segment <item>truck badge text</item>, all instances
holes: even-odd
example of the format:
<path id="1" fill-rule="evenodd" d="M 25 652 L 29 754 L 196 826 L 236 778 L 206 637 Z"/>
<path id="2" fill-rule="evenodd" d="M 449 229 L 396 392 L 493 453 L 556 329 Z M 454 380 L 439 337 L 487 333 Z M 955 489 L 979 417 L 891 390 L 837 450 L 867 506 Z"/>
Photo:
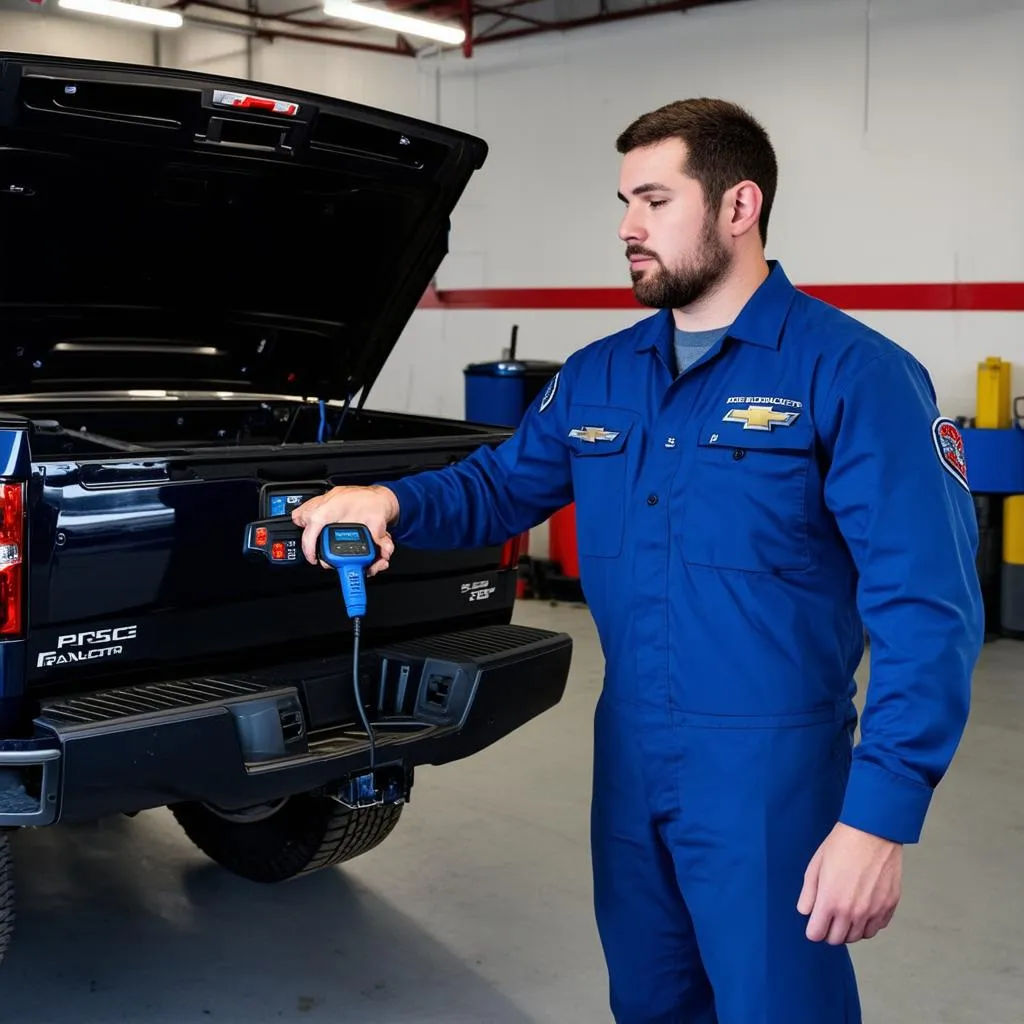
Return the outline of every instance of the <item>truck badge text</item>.
<path id="1" fill-rule="evenodd" d="M 56 650 L 39 652 L 37 659 L 37 667 L 46 667 L 88 661 L 124 654 L 123 642 L 137 637 L 137 625 L 126 626 L 85 631 L 73 634 L 66 634 L 58 637 Z"/>
<path id="2" fill-rule="evenodd" d="M 487 600 L 494 594 L 496 587 L 492 585 L 490 580 L 480 580 L 469 583 L 465 583 L 461 585 L 461 593 L 467 597 L 470 602 L 477 602 Z"/>

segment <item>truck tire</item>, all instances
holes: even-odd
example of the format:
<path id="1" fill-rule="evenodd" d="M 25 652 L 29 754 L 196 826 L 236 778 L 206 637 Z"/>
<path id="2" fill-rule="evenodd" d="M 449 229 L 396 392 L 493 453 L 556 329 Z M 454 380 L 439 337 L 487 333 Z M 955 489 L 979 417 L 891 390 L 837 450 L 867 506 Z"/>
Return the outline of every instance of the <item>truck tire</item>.
<path id="1" fill-rule="evenodd" d="M 235 813 L 220 811 L 201 803 L 191 802 L 174 805 L 169 809 L 187 836 L 203 853 L 227 870 L 254 882 L 275 883 L 292 879 L 350 860 L 371 850 L 381 843 L 396 827 L 404 806 L 400 804 L 377 805 L 353 811 L 328 798 L 299 793 L 276 806 Z"/>
<path id="2" fill-rule="evenodd" d="M 15 889 L 13 875 L 13 861 L 8 835 L 2 834 L 0 838 L 0 964 L 5 958 L 13 938 L 15 922 Z"/>

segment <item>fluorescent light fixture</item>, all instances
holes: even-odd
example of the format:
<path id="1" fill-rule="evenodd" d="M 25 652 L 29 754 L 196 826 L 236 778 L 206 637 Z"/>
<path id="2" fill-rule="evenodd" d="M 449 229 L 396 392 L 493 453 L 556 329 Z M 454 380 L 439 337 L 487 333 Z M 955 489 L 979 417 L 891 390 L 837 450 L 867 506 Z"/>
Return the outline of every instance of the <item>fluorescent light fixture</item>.
<path id="1" fill-rule="evenodd" d="M 428 20 L 402 15 L 386 10 L 368 6 L 348 0 L 324 0 L 324 13 L 329 16 L 360 23 L 405 34 L 419 36 L 454 45 L 459 45 L 465 41 L 465 33 L 463 29 L 445 25 Z"/>
<path id="2" fill-rule="evenodd" d="M 181 13 L 114 0 L 58 0 L 58 6 L 68 10 L 110 17 L 139 23 L 160 28 L 180 28 L 184 22 Z"/>

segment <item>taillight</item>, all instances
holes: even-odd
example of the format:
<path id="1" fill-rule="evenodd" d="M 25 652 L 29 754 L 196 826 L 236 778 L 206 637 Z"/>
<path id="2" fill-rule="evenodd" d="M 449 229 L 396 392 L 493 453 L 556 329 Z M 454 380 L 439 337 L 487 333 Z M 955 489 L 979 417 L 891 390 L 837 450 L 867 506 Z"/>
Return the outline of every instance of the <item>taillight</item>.
<path id="1" fill-rule="evenodd" d="M 24 520 L 23 484 L 0 484 L 0 636 L 18 635 L 22 632 L 23 616 L 22 600 L 23 588 Z"/>
<path id="2" fill-rule="evenodd" d="M 213 103 L 220 106 L 225 106 L 239 109 L 254 110 L 293 117 L 298 114 L 299 106 L 294 102 L 279 100 L 248 94 L 225 91 L 215 90 L 213 96 Z"/>
<path id="3" fill-rule="evenodd" d="M 498 569 L 504 569 L 517 568 L 519 563 L 522 546 L 523 535 L 518 535 L 505 542 L 502 548 L 501 559 Z"/>

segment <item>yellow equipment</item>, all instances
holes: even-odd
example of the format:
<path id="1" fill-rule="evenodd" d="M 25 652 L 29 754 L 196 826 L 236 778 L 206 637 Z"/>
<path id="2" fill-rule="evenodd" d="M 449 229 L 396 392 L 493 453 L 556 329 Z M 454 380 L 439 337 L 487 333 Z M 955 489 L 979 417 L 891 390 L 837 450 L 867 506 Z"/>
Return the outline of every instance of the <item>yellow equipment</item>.
<path id="1" fill-rule="evenodd" d="M 975 427 L 985 429 L 1006 429 L 1011 426 L 1012 418 L 1010 397 L 1012 364 L 997 357 L 988 357 L 985 361 L 978 364 Z"/>

